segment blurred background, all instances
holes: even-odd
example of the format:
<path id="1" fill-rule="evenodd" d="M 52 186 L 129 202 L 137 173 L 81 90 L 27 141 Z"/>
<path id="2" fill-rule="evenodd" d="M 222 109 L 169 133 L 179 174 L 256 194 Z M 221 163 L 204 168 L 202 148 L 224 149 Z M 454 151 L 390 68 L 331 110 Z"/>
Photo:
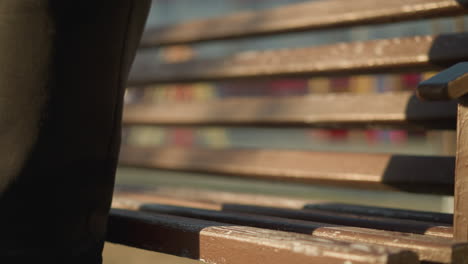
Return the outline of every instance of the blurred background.
<path id="1" fill-rule="evenodd" d="M 123 130 L 123 143 L 133 145 L 198 147 L 211 148 L 259 148 L 328 151 L 337 151 L 431 155 L 454 155 L 455 131 L 349 130 L 234 128 L 212 127 L 199 129 L 152 127 L 139 126 Z M 424 74 L 343 76 L 330 78 L 296 78 L 248 81 L 232 83 L 224 82 L 150 86 L 136 89 L 129 87 L 125 99 L 127 104 L 142 102 L 179 101 L 208 101 L 216 98 L 264 96 L 277 97 L 332 92 L 374 93 L 387 91 L 414 90 L 419 82 L 429 77 L 434 73 L 428 72 Z M 453 197 L 384 192 L 358 191 L 327 187 L 320 187 L 242 179 L 212 175 L 119 168 L 117 185 L 158 186 L 183 187 L 257 193 L 316 199 L 325 199 L 333 201 L 443 212 L 453 212 Z M 178 62 L 196 58 L 217 57 L 248 50 L 278 49 L 320 45 L 331 43 L 420 35 L 429 35 L 465 31 L 468 27 L 468 16 L 455 18 L 422 20 L 375 27 L 356 27 L 346 30 L 331 30 L 283 34 L 279 36 L 272 36 L 225 41 L 218 41 L 188 46 L 181 45 L 145 50 L 145 55 L 162 62 Z M 147 28 L 194 19 L 218 16 L 235 12 L 269 8 L 297 2 L 307 2 L 304 0 L 154 0 Z M 107 244 L 105 255 L 105 264 L 130 263 L 198 263 L 193 261 Z"/>

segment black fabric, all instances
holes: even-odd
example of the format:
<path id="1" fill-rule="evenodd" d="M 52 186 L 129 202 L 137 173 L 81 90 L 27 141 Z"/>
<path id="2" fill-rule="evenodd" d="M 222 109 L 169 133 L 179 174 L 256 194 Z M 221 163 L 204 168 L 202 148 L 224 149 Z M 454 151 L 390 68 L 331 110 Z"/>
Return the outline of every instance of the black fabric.
<path id="1" fill-rule="evenodd" d="M 4 116 L 0 116 L 0 135 L 0 143 L 6 144 L 16 137 L 8 129 L 17 127 L 24 141 L 9 145 L 9 151 L 15 154 L 10 159 L 3 153 L 7 171 L 0 170 L 0 180 L 8 182 L 0 197 L 0 262 L 5 263 L 2 258 L 12 261 L 24 260 L 31 257 L 51 263 L 99 263 L 105 234 L 106 223 L 112 195 L 120 138 L 120 124 L 125 80 L 139 40 L 150 5 L 150 0 L 3 0 L 0 5 L 0 40 L 8 44 L 0 45 L 3 53 L 14 52 L 19 56 L 0 56 L 0 79 L 7 79 L 7 85 L 0 86 L 0 106 L 5 101 Z M 14 107 L 16 100 L 21 101 L 26 107 Z M 7 68 L 11 64 L 15 65 L 14 70 Z"/>

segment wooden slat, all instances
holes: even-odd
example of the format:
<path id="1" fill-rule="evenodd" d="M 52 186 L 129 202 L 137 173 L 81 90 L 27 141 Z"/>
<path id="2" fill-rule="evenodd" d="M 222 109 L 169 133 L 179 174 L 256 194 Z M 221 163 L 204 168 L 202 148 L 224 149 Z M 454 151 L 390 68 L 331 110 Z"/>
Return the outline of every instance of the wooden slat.
<path id="1" fill-rule="evenodd" d="M 413 251 L 418 253 L 420 260 L 427 261 L 449 263 L 459 263 L 454 260 L 460 259 L 468 254 L 463 254 L 462 251 L 468 252 L 468 244 L 455 244 L 449 239 L 444 239 L 414 234 L 385 231 L 371 229 L 339 226 L 332 225 L 328 223 L 322 223 L 266 216 L 253 215 L 198 209 L 194 208 L 156 204 L 142 204 L 138 209 L 142 211 L 186 217 L 219 222 L 285 231 L 307 234 L 317 237 L 326 238 L 353 243 L 370 243 L 385 246 L 389 246 Z"/>
<path id="2" fill-rule="evenodd" d="M 260 77 L 309 76 L 337 74 L 370 73 L 391 71 L 396 72 L 400 71 L 436 69 L 440 66 L 445 66 L 460 62 L 468 59 L 468 33 L 458 34 L 389 39 L 350 43 L 343 43 L 314 47 L 265 51 L 244 52 L 223 58 L 203 59 L 181 63 L 159 64 L 150 56 L 140 53 L 135 62 L 129 81 L 131 85 L 141 85 L 151 83 L 181 82 Z"/>
<path id="3" fill-rule="evenodd" d="M 174 102 L 151 104 L 130 104 L 125 107 L 124 116 L 124 124 L 129 125 L 141 124 L 158 125 L 191 126 L 275 126 L 336 127 L 393 127 L 443 129 L 455 129 L 457 102 L 422 102 L 415 97 L 412 92 L 399 92 L 397 93 L 372 94 L 366 95 L 342 94 L 315 95 L 300 97 L 272 98 L 241 98 L 206 101 L 197 101 L 178 103 Z"/>
<path id="4" fill-rule="evenodd" d="M 348 226 L 377 229 L 382 230 L 429 235 L 432 236 L 446 238 L 453 238 L 453 230 L 452 226 L 436 223 L 398 219 L 398 220 L 381 217 L 374 217 L 351 214 L 339 213 L 308 209 L 306 210 L 296 210 L 283 208 L 256 206 L 229 204 L 224 204 L 222 211 L 272 216 L 325 223 Z"/>
<path id="5" fill-rule="evenodd" d="M 400 21 L 423 18 L 449 16 L 461 14 L 468 12 L 462 5 L 467 5 L 467 1 L 445 0 L 394 0 L 390 1 L 380 0 L 331 0 L 327 1 L 311 1 L 303 3 L 288 5 L 263 11 L 238 13 L 221 17 L 191 21 L 149 29 L 143 37 L 142 46 L 147 47 L 195 42 L 243 37 L 247 36 L 320 29 Z"/>
<path id="6" fill-rule="evenodd" d="M 200 190 L 188 188 L 172 188 L 168 187 L 148 188 L 141 188 L 117 186 L 117 190 L 114 195 L 114 201 L 120 201 L 137 200 L 146 203 L 157 203 L 204 209 L 220 210 L 223 204 L 229 204 L 252 205 L 293 209 L 311 209 L 334 212 L 361 215 L 383 217 L 394 219 L 403 219 L 420 221 L 438 223 L 449 225 L 453 225 L 453 214 L 407 210 L 371 206 L 355 205 L 319 200 L 303 199 L 279 196 L 251 194 L 245 193 L 215 191 L 211 190 Z M 138 203 L 137 207 L 130 207 L 136 209 L 142 203 Z"/>
<path id="7" fill-rule="evenodd" d="M 455 180 L 455 193 L 454 224 L 455 232 L 454 236 L 457 241 L 468 241 L 468 165 L 467 167 L 468 158 L 468 95 L 464 95 L 460 100 L 458 115 L 457 144 Z"/>
<path id="8" fill-rule="evenodd" d="M 131 186 L 117 186 L 113 196 L 117 198 L 120 197 L 126 199 L 135 199 L 147 202 L 160 203 L 162 202 L 156 198 L 159 197 L 163 197 L 180 201 L 185 201 L 184 206 L 188 206 L 186 201 L 190 201 L 209 204 L 198 208 L 213 209 L 213 204 L 219 209 L 223 203 L 230 203 L 245 204 L 265 206 L 273 206 L 285 208 L 299 209 L 303 207 L 307 204 L 318 203 L 322 203 L 325 201 L 285 197 L 276 195 L 266 195 L 245 193 L 218 191 L 176 187 L 170 187 L 146 188 Z M 190 207 L 197 207 L 191 204 Z"/>
<path id="9" fill-rule="evenodd" d="M 354 205 L 348 204 L 328 202 L 329 203 L 320 203 L 308 204 L 304 206 L 304 208 L 331 212 L 346 213 L 357 214 L 361 215 L 382 217 L 398 219 L 403 219 L 423 221 L 442 223 L 448 225 L 453 225 L 453 215 L 449 214 L 432 212 L 425 212 L 409 210 L 386 208 L 371 206 Z"/>
<path id="10" fill-rule="evenodd" d="M 108 231 L 108 240 L 112 242 L 200 260 L 209 263 L 219 263 L 234 264 L 257 263 L 282 264 L 287 263 L 316 263 L 339 264 L 348 262 L 365 264 L 394 263 L 418 263 L 417 256 L 411 252 L 376 246 L 349 243 L 320 238 L 316 238 L 306 235 L 241 226 L 235 226 L 223 223 L 156 214 L 113 209 L 110 215 Z"/>
<path id="11" fill-rule="evenodd" d="M 114 194 L 112 202 L 112 207 L 115 208 L 134 210 L 138 210 L 142 204 L 148 203 L 155 204 L 162 204 L 176 206 L 181 206 L 202 209 L 219 210 L 222 208 L 222 204 L 205 202 L 187 200 L 168 197 L 163 196 L 154 194 L 136 193 L 124 193 L 118 192 Z"/>
<path id="12" fill-rule="evenodd" d="M 446 100 L 455 99 L 459 98 L 468 93 L 468 62 L 463 62 L 455 65 L 437 74 L 433 77 L 419 84 L 418 89 L 418 94 L 420 98 L 427 100 Z"/>
<path id="13" fill-rule="evenodd" d="M 317 201 L 306 201 L 276 197 L 251 195 L 239 193 L 230 193 L 173 188 L 165 188 L 149 191 L 120 189 L 113 198 L 113 208 L 119 208 L 149 211 L 200 219 L 286 231 L 310 234 L 314 236 L 330 238 L 351 242 L 373 243 L 416 251 L 422 260 L 449 263 L 462 263 L 455 260 L 462 259 L 468 251 L 466 245 L 453 243 L 450 239 L 438 238 L 407 233 L 403 233 L 339 226 L 335 224 L 296 220 L 259 215 L 252 216 L 247 214 L 239 213 L 221 212 L 224 203 L 236 203 L 256 205 L 266 205 L 278 207 L 300 209 L 305 206 L 307 208 L 328 209 L 349 214 L 366 216 L 365 208 L 369 210 L 372 216 L 380 216 L 379 220 L 384 220 L 388 223 L 396 222 L 396 226 L 401 225 L 401 219 L 419 220 L 419 222 L 411 221 L 411 224 L 423 222 L 426 226 L 428 221 L 441 223 L 450 215 L 443 214 L 360 206 L 341 204 L 333 204 Z M 428 224 L 437 227 L 437 223 L 430 223 Z"/>
<path id="14" fill-rule="evenodd" d="M 333 185 L 337 186 L 410 191 L 428 193 L 440 193 L 449 194 L 453 192 L 454 158 L 450 157 L 432 157 L 404 156 L 381 154 L 342 153 L 330 153 L 299 151 L 275 150 L 209 149 L 157 148 L 122 146 L 120 161 L 122 165 L 151 168 L 209 173 L 297 182 Z"/>
<path id="15" fill-rule="evenodd" d="M 225 192 L 206 190 L 200 190 L 185 188 L 164 188 L 137 190 L 129 190 L 125 188 L 118 187 L 119 190 L 114 193 L 114 201 L 121 202 L 138 200 L 144 203 L 156 203 L 205 209 L 220 210 L 223 204 L 236 204 L 247 205 L 270 206 L 292 209 L 311 209 L 334 212 L 361 215 L 383 217 L 394 219 L 403 219 L 439 223 L 447 225 L 452 225 L 453 221 L 453 215 L 449 214 L 432 212 L 427 212 L 370 206 L 355 205 L 325 201 L 293 198 L 277 196 L 248 194 L 244 193 Z M 136 209 L 142 203 L 121 204 L 129 208 Z"/>

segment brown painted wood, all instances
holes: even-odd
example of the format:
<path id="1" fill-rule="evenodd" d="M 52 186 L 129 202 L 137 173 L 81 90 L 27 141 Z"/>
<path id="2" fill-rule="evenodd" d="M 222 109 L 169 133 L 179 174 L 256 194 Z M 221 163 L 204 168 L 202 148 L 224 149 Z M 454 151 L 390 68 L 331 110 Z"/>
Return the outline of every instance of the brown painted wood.
<path id="1" fill-rule="evenodd" d="M 456 171 L 455 169 L 455 197 L 454 220 L 454 227 L 455 231 L 454 236 L 456 241 L 468 241 L 468 140 L 468 96 L 463 96 L 459 101 L 458 117 L 457 140 Z"/>
<path id="2" fill-rule="evenodd" d="M 392 127 L 420 129 L 455 129 L 457 102 L 420 102 L 411 91 L 392 93 L 360 95 L 354 94 L 338 94 L 316 95 L 279 98 L 244 98 L 224 99 L 208 101 L 176 102 L 162 102 L 155 104 L 130 104 L 125 107 L 123 120 L 125 125 L 197 126 L 291 126 L 332 128 L 337 127 Z"/>
<path id="3" fill-rule="evenodd" d="M 369 73 L 386 72 L 391 71 L 396 72 L 416 70 L 438 69 L 442 66 L 449 66 L 457 62 L 468 61 L 468 33 L 462 33 L 438 36 L 421 36 L 350 43 L 342 43 L 313 47 L 290 49 L 244 52 L 221 58 L 203 59 L 179 63 L 158 64 L 152 57 L 143 53 L 138 56 L 133 66 L 129 81 L 131 85 L 142 85 L 152 83 L 185 82 L 258 77 L 311 76 L 336 74 Z"/>
<path id="4" fill-rule="evenodd" d="M 397 155 L 352 153 L 313 152 L 305 151 L 242 149 L 203 149 L 133 147 L 128 145 L 121 148 L 120 165 L 172 170 L 230 175 L 240 177 L 251 177 L 272 180 L 308 183 L 371 189 L 400 190 L 427 193 L 438 193 L 449 194 L 453 193 L 454 158 L 448 157 L 401 156 Z"/>
<path id="5" fill-rule="evenodd" d="M 400 209 L 386 208 L 371 206 L 354 205 L 348 204 L 330 202 L 326 203 L 320 203 L 308 204 L 303 207 L 306 209 L 311 209 L 331 212 L 344 213 L 357 214 L 361 215 L 382 217 L 398 219 L 404 219 L 422 221 L 442 223 L 442 224 L 451 225 L 453 224 L 453 215 L 449 214 L 433 212 L 426 212 Z"/>
<path id="6" fill-rule="evenodd" d="M 283 208 L 256 206 L 229 204 L 224 204 L 222 211 L 241 213 L 272 216 L 302 220 L 328 223 L 338 225 L 358 227 L 417 234 L 423 234 L 437 237 L 448 238 L 453 238 L 453 230 L 452 226 L 436 223 L 399 219 L 391 219 L 380 217 L 376 217 L 330 212 L 326 212 L 318 210 L 313 210 L 309 209 L 305 210 L 296 210 Z"/>
<path id="7" fill-rule="evenodd" d="M 455 65 L 437 74 L 433 77 L 421 83 L 418 87 L 418 93 L 419 97 L 425 100 L 445 100 L 456 99 L 468 93 L 468 62 L 463 62 Z"/>
<path id="8" fill-rule="evenodd" d="M 108 230 L 108 241 L 145 249 L 201 260 L 208 263 L 242 264 L 249 263 L 266 263 L 273 264 L 296 263 L 315 263 L 340 264 L 349 262 L 367 264 L 392 263 L 418 263 L 417 257 L 414 253 L 380 246 L 341 242 L 328 239 L 316 238 L 306 235 L 242 226 L 234 226 L 229 224 L 202 220 L 132 211 L 113 209 L 111 211 Z"/>
<path id="9" fill-rule="evenodd" d="M 260 11 L 238 13 L 220 17 L 184 22 L 177 24 L 151 28 L 145 33 L 142 42 L 143 47 L 188 43 L 211 40 L 227 39 L 258 35 L 321 29 L 401 21 L 424 18 L 457 15 L 468 12 L 462 5 L 466 5 L 466 1 L 446 0 L 394 0 L 390 1 L 380 0 L 332 0 L 328 1 L 311 1 L 303 3 L 287 5 L 277 8 Z"/>
<path id="10" fill-rule="evenodd" d="M 310 234 L 315 237 L 326 238 L 353 243 L 363 243 L 394 247 L 409 250 L 416 252 L 422 261 L 427 261 L 449 263 L 460 263 L 456 261 L 468 255 L 468 244 L 455 244 L 449 239 L 436 238 L 428 236 L 414 234 L 394 232 L 363 228 L 348 227 L 331 225 L 332 224 L 289 219 L 276 217 L 253 215 L 238 213 L 223 212 L 193 208 L 176 206 L 169 206 L 165 204 L 142 204 L 138 209 L 142 211 L 180 216 L 185 217 L 241 225 L 307 234 Z"/>

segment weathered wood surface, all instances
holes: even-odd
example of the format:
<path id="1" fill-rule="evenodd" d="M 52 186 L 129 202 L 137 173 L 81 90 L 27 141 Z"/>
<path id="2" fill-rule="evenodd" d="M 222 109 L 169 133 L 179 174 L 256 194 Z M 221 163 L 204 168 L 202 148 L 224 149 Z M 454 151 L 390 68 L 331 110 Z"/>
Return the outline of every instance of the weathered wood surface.
<path id="1" fill-rule="evenodd" d="M 419 97 L 425 100 L 445 100 L 456 99 L 468 93 L 468 62 L 461 62 L 437 74 L 433 77 L 421 83 L 418 88 L 418 93 Z"/>
<path id="2" fill-rule="evenodd" d="M 460 99 L 458 114 L 457 144 L 456 166 L 455 173 L 455 197 L 454 220 L 454 227 L 455 231 L 454 236 L 457 241 L 468 241 L 468 96 L 465 96 Z"/>
<path id="3" fill-rule="evenodd" d="M 382 0 L 331 0 L 329 1 L 313 1 L 288 5 L 277 8 L 260 11 L 245 12 L 218 17 L 184 22 L 176 24 L 150 28 L 145 34 L 141 43 L 143 47 L 188 43 L 211 40 L 230 39 L 248 36 L 321 29 L 392 22 L 434 17 L 452 16 L 467 13 L 467 1 L 445 0 L 394 0 L 390 1 Z"/>
<path id="4" fill-rule="evenodd" d="M 290 49 L 244 52 L 221 58 L 192 60 L 187 62 L 160 64 L 151 57 L 141 53 L 136 59 L 129 80 L 130 85 L 141 85 L 153 83 L 185 82 L 258 77 L 311 76 L 336 74 L 369 73 L 387 72 L 418 71 L 432 69 L 438 69 L 442 66 L 449 66 L 458 62 L 468 61 L 468 33 L 462 33 L 437 36 L 420 36 L 405 38 L 388 39 L 349 43 L 342 43 L 313 47 Z"/>
<path id="5" fill-rule="evenodd" d="M 427 261 L 449 263 L 459 263 L 455 261 L 468 256 L 468 245 L 454 243 L 450 239 L 436 238 L 428 236 L 414 234 L 385 231 L 366 228 L 359 228 L 334 225 L 327 223 L 323 223 L 267 216 L 243 214 L 176 206 L 169 206 L 165 204 L 143 204 L 137 209 L 142 211 L 180 216 L 185 217 L 226 223 L 240 225 L 307 234 L 317 237 L 326 238 L 353 243 L 363 243 L 374 244 L 399 248 L 413 251 L 418 253 L 420 260 Z M 396 218 L 394 221 L 399 222 Z"/>
<path id="6" fill-rule="evenodd" d="M 393 93 L 360 95 L 352 94 L 336 94 L 301 96 L 277 98 L 240 98 L 205 101 L 177 102 L 159 102 L 155 104 L 128 104 L 125 108 L 123 120 L 125 125 L 135 125 L 190 126 L 290 126 L 331 128 L 336 127 L 388 127 L 428 129 L 455 129 L 457 106 L 456 102 L 420 102 L 412 92 L 397 92 Z"/>
<path id="7" fill-rule="evenodd" d="M 382 154 L 347 153 L 318 152 L 277 150 L 217 149 L 191 149 L 174 147 L 165 148 L 138 147 L 126 145 L 121 148 L 120 165 L 172 170 L 230 175 L 240 177 L 250 177 L 274 180 L 372 189 L 402 190 L 415 192 L 453 194 L 454 169 L 455 161 L 452 157 L 405 156 Z"/>
<path id="8" fill-rule="evenodd" d="M 202 220 L 157 214 L 150 214 L 142 212 L 113 209 L 111 211 L 108 230 L 108 241 L 140 248 L 196 259 L 209 263 L 243 264 L 248 263 L 263 263 L 276 264 L 293 263 L 300 264 L 311 263 L 342 264 L 347 262 L 364 264 L 397 263 L 419 263 L 415 253 L 381 246 L 342 242 L 328 239 L 317 238 L 307 235 L 242 226 L 234 226 L 229 224 Z"/>
<path id="9" fill-rule="evenodd" d="M 432 236 L 446 238 L 453 238 L 453 226 L 436 223 L 399 219 L 398 220 L 385 218 L 386 217 L 365 216 L 350 214 L 330 212 L 309 209 L 299 210 L 271 207 L 255 206 L 231 204 L 224 204 L 222 211 L 241 213 L 272 216 L 302 220 L 328 223 L 338 225 L 358 227 L 400 232 L 429 235 Z"/>

